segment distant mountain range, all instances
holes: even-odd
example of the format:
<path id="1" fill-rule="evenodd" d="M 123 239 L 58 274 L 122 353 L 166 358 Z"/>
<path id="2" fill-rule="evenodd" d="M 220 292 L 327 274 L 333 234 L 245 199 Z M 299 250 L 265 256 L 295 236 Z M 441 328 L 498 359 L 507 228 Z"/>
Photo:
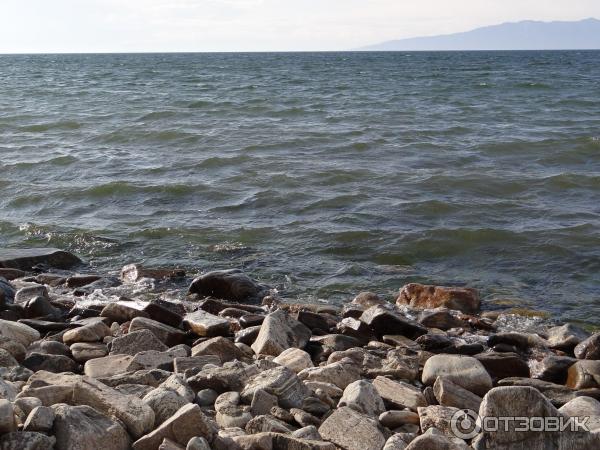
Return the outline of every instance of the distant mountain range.
<path id="1" fill-rule="evenodd" d="M 573 22 L 551 22 L 525 21 L 488 26 L 461 33 L 424 37 L 420 37 L 390 41 L 357 49 L 363 51 L 412 51 L 457 50 L 520 50 L 567 49 L 600 49 L 600 20 L 592 18 Z"/>

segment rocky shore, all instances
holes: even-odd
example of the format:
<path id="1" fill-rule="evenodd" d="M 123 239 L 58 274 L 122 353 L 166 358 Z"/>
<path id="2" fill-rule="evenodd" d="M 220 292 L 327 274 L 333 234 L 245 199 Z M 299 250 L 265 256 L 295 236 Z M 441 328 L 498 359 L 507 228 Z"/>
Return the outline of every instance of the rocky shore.
<path id="1" fill-rule="evenodd" d="M 556 326 L 524 321 L 510 328 L 510 317 L 500 312 L 481 312 L 479 294 L 473 289 L 410 284 L 399 288 L 397 299 L 382 299 L 375 293 L 360 292 L 343 306 L 284 303 L 276 293 L 238 270 L 209 272 L 193 279 L 180 270 L 149 269 L 135 264 L 124 267 L 118 276 L 92 273 L 76 256 L 53 249 L 0 250 L 0 450 L 126 450 L 333 450 L 540 449 L 600 449 L 600 333 L 591 334 L 571 324 Z M 544 424 L 559 420 L 583 425 L 557 431 L 536 425 L 522 431 L 523 422 L 506 418 L 535 418 Z M 505 418 L 500 427 L 491 430 L 485 418 Z"/>

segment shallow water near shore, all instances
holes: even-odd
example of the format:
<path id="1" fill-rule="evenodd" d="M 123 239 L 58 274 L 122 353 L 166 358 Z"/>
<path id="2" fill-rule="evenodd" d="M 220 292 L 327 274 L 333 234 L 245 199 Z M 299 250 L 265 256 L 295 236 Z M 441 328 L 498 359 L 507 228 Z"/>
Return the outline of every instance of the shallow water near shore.
<path id="1" fill-rule="evenodd" d="M 0 56 L 0 246 L 55 246 L 77 252 L 99 270 L 116 270 L 125 263 L 142 262 L 150 266 L 180 266 L 192 271 L 237 267 L 279 289 L 284 298 L 341 303 L 365 288 L 392 297 L 403 283 L 411 281 L 474 286 L 482 291 L 485 309 L 516 307 L 547 311 L 552 318 L 600 325 L 600 52 L 459 52 L 449 53 L 200 54 Z"/>

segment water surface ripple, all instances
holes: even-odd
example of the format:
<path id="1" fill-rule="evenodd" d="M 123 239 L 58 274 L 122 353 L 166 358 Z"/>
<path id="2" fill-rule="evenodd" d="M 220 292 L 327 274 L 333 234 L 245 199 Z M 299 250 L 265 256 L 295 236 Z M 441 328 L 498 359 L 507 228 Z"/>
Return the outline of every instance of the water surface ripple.
<path id="1" fill-rule="evenodd" d="M 189 54 L 0 56 L 0 246 L 52 245 L 77 251 L 101 269 L 114 269 L 127 262 L 142 261 L 149 265 L 179 265 L 196 271 L 238 266 L 278 288 L 289 298 L 342 302 L 364 288 L 390 295 L 408 280 L 471 285 L 481 289 L 488 309 L 508 299 L 522 306 L 544 310 L 559 319 L 599 323 L 600 297 L 600 52 L 476 52 L 464 53 Z"/>

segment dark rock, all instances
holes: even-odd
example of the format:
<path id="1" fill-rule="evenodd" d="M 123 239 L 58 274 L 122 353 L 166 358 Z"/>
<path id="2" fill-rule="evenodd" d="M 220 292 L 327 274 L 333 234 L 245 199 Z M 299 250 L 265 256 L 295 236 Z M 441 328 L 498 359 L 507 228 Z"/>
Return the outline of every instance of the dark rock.
<path id="1" fill-rule="evenodd" d="M 182 322 L 185 312 L 185 308 L 176 308 L 176 306 L 168 302 L 160 301 L 155 301 L 148 303 L 143 310 L 151 319 L 172 327 L 178 328 Z"/>
<path id="2" fill-rule="evenodd" d="M 359 340 L 363 344 L 365 344 L 372 340 L 376 339 L 375 333 L 372 330 L 367 324 L 359 320 L 352 317 L 348 317 L 343 319 L 337 324 L 336 328 L 339 334 L 352 337 Z"/>
<path id="3" fill-rule="evenodd" d="M 240 302 L 260 300 L 266 293 L 266 288 L 260 285 L 245 274 L 239 270 L 227 270 L 210 272 L 195 279 L 189 287 L 189 294 L 197 294 L 204 297 L 214 297 L 227 300 Z"/>
<path id="4" fill-rule="evenodd" d="M 27 272 L 17 269 L 4 268 L 0 268 L 0 279 L 3 278 L 6 280 L 11 281 L 15 279 L 25 277 L 27 274 Z"/>
<path id="5" fill-rule="evenodd" d="M 596 333 L 581 342 L 575 347 L 574 352 L 576 358 L 581 359 L 596 360 L 600 360 L 600 333 Z"/>
<path id="6" fill-rule="evenodd" d="M 241 327 L 243 328 L 247 328 L 261 325 L 266 317 L 264 315 L 252 314 L 247 314 L 239 318 L 239 322 Z"/>
<path id="7" fill-rule="evenodd" d="M 254 326 L 243 329 L 239 331 L 235 334 L 235 342 L 243 343 L 247 345 L 251 345 L 255 341 L 258 336 L 260 332 L 261 327 L 259 324 L 258 326 Z"/>
<path id="8" fill-rule="evenodd" d="M 13 303 L 14 301 L 16 291 L 12 285 L 4 278 L 0 276 L 0 306 L 6 303 Z"/>
<path id="9" fill-rule="evenodd" d="M 97 281 L 101 279 L 101 277 L 97 275 L 75 275 L 67 278 L 65 283 L 68 288 L 77 288 L 81 287 L 86 286 Z"/>
<path id="10" fill-rule="evenodd" d="M 49 450 L 53 449 L 56 441 L 53 436 L 48 436 L 42 433 L 34 432 L 12 432 L 4 434 L 0 438 L 0 449 L 5 450 Z"/>
<path id="11" fill-rule="evenodd" d="M 323 315 L 312 312 L 310 311 L 302 310 L 297 313 L 297 320 L 303 324 L 311 330 L 320 329 L 318 330 L 328 331 L 335 323 Z"/>
<path id="12" fill-rule="evenodd" d="M 577 360 L 573 358 L 565 356 L 558 356 L 552 355 L 544 358 L 540 361 L 533 362 L 531 368 L 531 377 L 546 381 L 559 384 L 565 384 L 567 380 L 568 370 Z"/>
<path id="13" fill-rule="evenodd" d="M 418 321 L 421 324 L 429 328 L 437 328 L 443 330 L 454 328 L 466 327 L 468 323 L 458 318 L 449 312 L 449 310 L 440 308 L 435 310 L 428 310 L 419 314 Z"/>
<path id="14" fill-rule="evenodd" d="M 492 335 L 488 338 L 488 347 L 495 347 L 496 345 L 503 344 L 516 347 L 521 350 L 525 351 L 535 347 L 544 348 L 547 343 L 536 334 L 532 334 L 516 332 L 505 332 Z"/>
<path id="15" fill-rule="evenodd" d="M 27 325 L 37 330 L 42 333 L 55 332 L 59 332 L 74 328 L 74 326 L 72 323 L 64 322 L 56 322 L 44 320 L 30 319 L 19 319 L 19 322 Z"/>
<path id="16" fill-rule="evenodd" d="M 398 312 L 393 311 L 382 306 L 373 306 L 365 311 L 359 319 L 366 324 L 379 336 L 399 334 L 406 336 L 412 339 L 427 333 L 427 329 L 416 322 L 402 315 Z"/>
<path id="17" fill-rule="evenodd" d="M 9 249 L 5 248 L 0 248 L 0 267 L 17 269 L 26 271 L 31 270 L 36 265 L 41 264 L 60 269 L 68 269 L 82 262 L 78 257 L 68 252 L 50 248 Z"/>
<path id="18" fill-rule="evenodd" d="M 131 322 L 129 328 L 129 332 L 138 331 L 144 329 L 151 331 L 158 339 L 168 346 L 173 346 L 185 342 L 186 334 L 181 330 L 154 320 L 142 317 L 136 317 Z"/>
<path id="19" fill-rule="evenodd" d="M 35 372 L 42 370 L 55 373 L 68 372 L 77 372 L 78 368 L 78 364 L 67 356 L 57 355 L 52 355 L 40 353 L 30 353 L 23 362 L 23 366 Z"/>
<path id="20" fill-rule="evenodd" d="M 142 309 L 148 304 L 129 301 L 120 301 L 118 302 L 110 303 L 103 308 L 99 316 L 108 318 L 111 322 L 124 323 L 132 320 L 137 317 L 149 317 L 148 313 Z"/>
<path id="21" fill-rule="evenodd" d="M 480 361 L 492 378 L 497 380 L 500 379 L 512 377 L 530 377 L 530 372 L 529 367 L 526 361 L 521 358 L 517 353 L 507 353 L 487 352 L 474 355 L 475 358 Z"/>
<path id="22" fill-rule="evenodd" d="M 52 306 L 50 302 L 47 297 L 37 296 L 24 303 L 24 310 L 26 318 L 58 318 L 60 315 L 60 310 Z"/>

